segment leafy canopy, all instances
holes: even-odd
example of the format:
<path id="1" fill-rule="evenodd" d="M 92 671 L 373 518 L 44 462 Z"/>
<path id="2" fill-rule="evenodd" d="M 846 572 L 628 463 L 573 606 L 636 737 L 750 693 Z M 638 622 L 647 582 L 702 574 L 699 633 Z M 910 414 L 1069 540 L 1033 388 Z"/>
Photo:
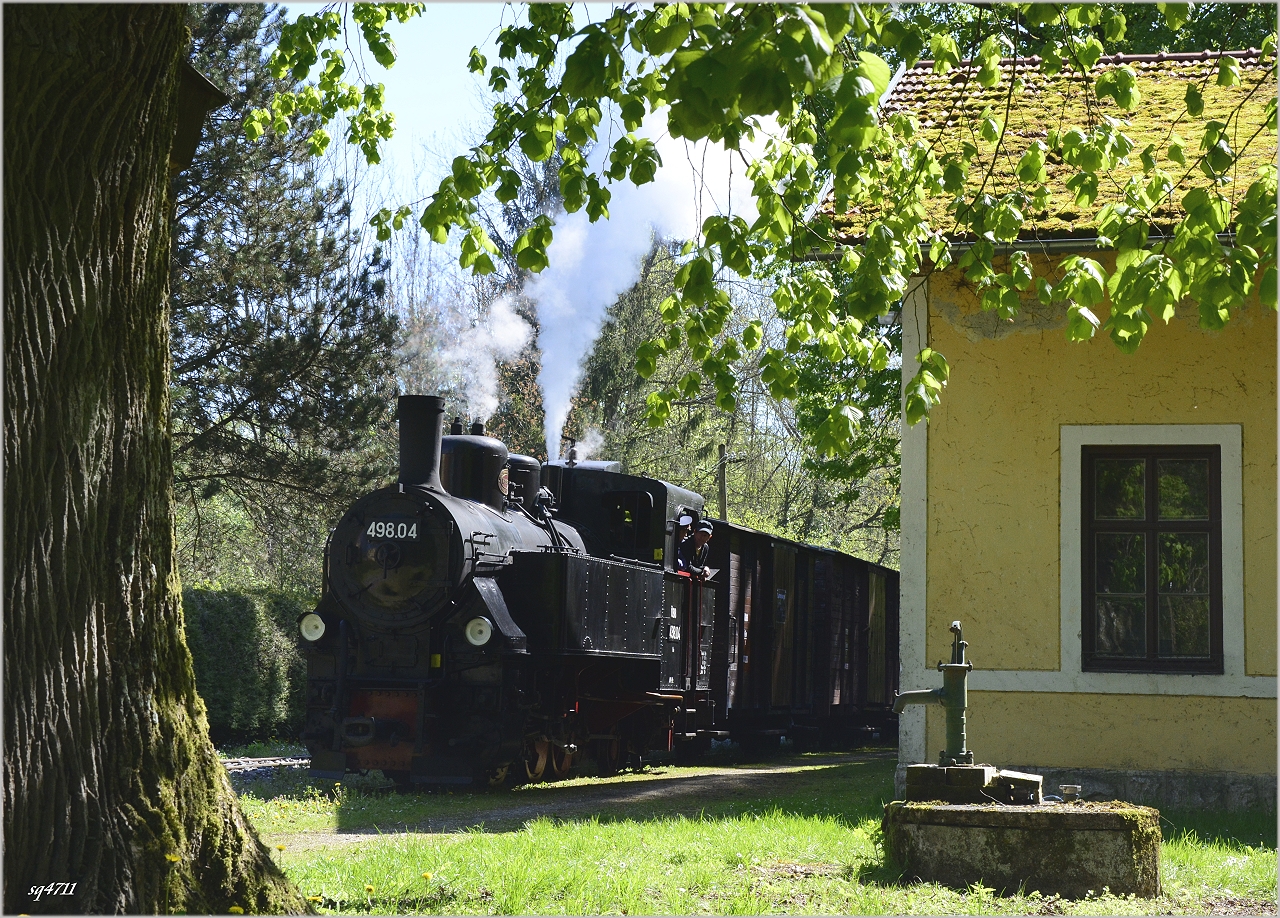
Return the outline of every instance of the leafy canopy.
<path id="1" fill-rule="evenodd" d="M 1243 191 L 1231 185 L 1238 144 L 1275 144 L 1275 99 L 1252 137 L 1226 132 L 1223 120 L 1201 121 L 1204 88 L 1189 84 L 1184 108 L 1202 136 L 1174 150 L 1135 149 L 1124 115 L 1141 104 L 1132 67 L 1099 65 L 1107 42 L 1124 42 L 1128 25 L 1123 5 L 1072 4 L 960 5 L 931 24 L 906 5 L 671 4 L 620 6 L 602 21 L 579 23 L 568 5 L 532 4 L 498 36 L 498 60 L 492 63 L 473 48 L 469 64 L 499 96 L 490 131 L 451 170 L 418 218 L 436 242 L 461 233 L 460 264 L 482 274 L 494 271 L 496 249 L 477 213 L 482 195 L 512 201 L 521 183 L 512 161 L 517 152 L 539 163 L 558 153 L 565 210 L 586 209 L 592 221 L 607 217 L 611 182 L 649 183 L 660 163 L 655 143 L 638 130 L 649 114 L 664 111 L 670 135 L 738 148 L 772 122 L 778 126 L 748 170 L 758 218 L 711 216 L 685 250 L 674 293 L 660 306 L 666 332 L 639 347 L 636 369 L 647 377 L 662 354 L 685 347 L 696 364 L 679 382 L 649 395 L 649 421 L 662 424 L 675 400 L 711 386 L 723 411 L 736 405 L 736 363 L 752 350 L 772 397 L 806 400 L 806 433 L 822 454 L 841 455 L 853 445 L 859 418 L 856 392 L 825 399 L 801 364 L 816 347 L 825 358 L 877 369 L 892 358 L 877 320 L 900 304 L 913 274 L 949 263 L 951 238 L 974 240 L 959 264 L 982 290 L 982 305 L 1009 318 L 1036 281 L 1025 257 L 996 270 L 996 247 L 1017 239 L 1034 204 L 1048 197 L 1046 161 L 1052 157 L 1071 166 L 1066 184 L 1084 205 L 1112 169 L 1138 156 L 1142 170 L 1093 221 L 1117 253 L 1113 269 L 1085 256 L 1067 259 L 1057 280 L 1038 279 L 1036 294 L 1068 311 L 1068 336 L 1085 341 L 1104 329 L 1121 350 L 1134 351 L 1157 316 L 1168 322 L 1184 295 L 1198 300 L 1202 325 L 1221 328 L 1254 292 L 1275 308 L 1276 169 L 1265 167 Z M 985 144 L 938 151 L 906 115 L 882 116 L 880 104 L 892 77 L 891 61 L 913 64 L 927 55 L 942 72 L 970 58 L 981 87 L 1002 85 L 1001 58 L 1034 54 L 1045 72 L 1074 69 L 1112 109 L 1091 106 L 1084 124 L 1063 126 L 1020 155 L 1016 188 L 994 193 L 985 180 L 1003 153 L 1002 114 L 990 111 L 978 127 Z M 320 46 L 342 30 L 337 12 L 301 16 L 286 32 L 271 67 L 302 80 L 323 60 L 318 85 L 277 99 L 245 120 L 249 136 L 286 126 L 293 110 L 329 119 L 339 110 L 351 112 L 349 138 L 377 161 L 377 140 L 393 130 L 377 83 L 359 89 L 344 82 L 341 52 Z M 767 346 L 755 324 L 731 332 L 732 303 L 720 281 L 727 274 L 781 277 L 773 301 L 787 325 L 785 345 Z M 915 424 L 938 402 L 950 371 L 944 355 L 925 347 L 905 391 L 905 418 Z M 382 26 L 420 11 L 415 4 L 354 4 L 350 13 L 381 63 L 395 52 Z M 1169 162 L 1208 180 L 1179 200 L 1181 217 L 1166 237 L 1152 241 L 1152 214 L 1176 194 Z M 541 215 L 512 246 L 520 267 L 535 272 L 545 269 L 554 222 Z M 870 216 L 858 241 L 837 247 L 829 214 L 808 220 L 831 179 L 836 214 L 852 210 Z M 1175 35 L 1195 14 L 1190 4 L 1160 3 L 1161 25 Z M 373 224 L 386 236 L 412 214 L 404 208 L 376 214 Z M 1223 57 L 1215 81 L 1227 87 L 1242 80 L 1237 61 Z M 595 171 L 585 155 L 594 144 L 607 144 L 607 161 Z M 946 221 L 932 220 L 926 203 L 947 199 Z M 1262 48 L 1274 66 L 1274 32 Z"/>

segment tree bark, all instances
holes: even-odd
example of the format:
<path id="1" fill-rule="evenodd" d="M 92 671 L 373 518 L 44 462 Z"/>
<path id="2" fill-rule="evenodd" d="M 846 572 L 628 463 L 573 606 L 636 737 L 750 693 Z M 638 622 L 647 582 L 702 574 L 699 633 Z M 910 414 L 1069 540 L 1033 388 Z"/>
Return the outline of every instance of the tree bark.
<path id="1" fill-rule="evenodd" d="M 210 741 L 184 638 L 172 533 L 168 383 L 169 163 L 184 42 L 182 7 L 101 5 L 4 7 L 4 320 L 5 348 L 4 909 L 11 912 L 158 912 L 297 911 L 306 908 L 244 819 Z M 74 882 L 74 892 L 53 890 L 36 897 L 31 887 Z"/>

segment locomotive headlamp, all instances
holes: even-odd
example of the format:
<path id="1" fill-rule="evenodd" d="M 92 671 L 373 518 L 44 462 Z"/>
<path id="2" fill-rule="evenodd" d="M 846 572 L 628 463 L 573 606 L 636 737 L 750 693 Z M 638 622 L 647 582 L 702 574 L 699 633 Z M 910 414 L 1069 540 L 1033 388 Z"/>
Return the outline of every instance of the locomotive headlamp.
<path id="1" fill-rule="evenodd" d="M 479 616 L 470 620 L 466 625 L 464 631 L 466 638 L 471 645 L 479 647 L 488 643 L 493 633 L 493 625 L 486 617 Z"/>
<path id="2" fill-rule="evenodd" d="M 308 613 L 299 620 L 299 626 L 302 636 L 307 640 L 313 642 L 318 640 L 324 635 L 326 628 L 324 621 L 320 616 L 314 613 Z"/>

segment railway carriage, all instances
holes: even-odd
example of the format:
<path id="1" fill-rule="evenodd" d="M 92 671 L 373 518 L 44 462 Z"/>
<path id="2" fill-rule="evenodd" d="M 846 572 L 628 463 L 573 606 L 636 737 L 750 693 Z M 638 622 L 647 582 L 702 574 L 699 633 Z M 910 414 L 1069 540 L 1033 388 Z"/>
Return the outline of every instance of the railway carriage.
<path id="1" fill-rule="evenodd" d="M 638 763 L 653 750 L 695 754 L 719 736 L 759 745 L 786 735 L 806 745 L 856 738 L 862 728 L 887 726 L 896 674 L 896 573 L 843 555 L 717 521 L 710 564 L 721 569 L 705 581 L 676 570 L 676 518 L 703 514 L 702 496 L 659 480 L 624 474 L 617 463 L 561 461 L 541 465 L 530 457 L 514 455 L 477 425 L 464 434 L 459 423 L 443 436 L 443 401 L 432 396 L 400 397 L 400 481 L 357 500 L 336 526 L 325 548 L 325 589 L 320 604 L 299 621 L 308 671 L 306 741 L 316 776 L 339 778 L 352 770 L 379 769 L 399 784 L 465 784 L 563 777 L 588 758 L 603 773 Z"/>

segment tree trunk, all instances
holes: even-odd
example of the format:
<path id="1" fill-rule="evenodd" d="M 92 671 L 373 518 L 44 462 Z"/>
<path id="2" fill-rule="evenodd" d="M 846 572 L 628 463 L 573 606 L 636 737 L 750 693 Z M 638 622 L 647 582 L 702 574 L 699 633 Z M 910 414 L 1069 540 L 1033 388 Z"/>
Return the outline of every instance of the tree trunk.
<path id="1" fill-rule="evenodd" d="M 169 162 L 184 41 L 182 7 L 103 5 L 4 7 L 4 318 L 5 350 L 4 909 L 13 912 L 295 911 L 306 908 L 244 819 L 210 741 L 185 642 L 172 538 L 168 381 Z M 32 887 L 75 883 L 38 894 Z"/>

